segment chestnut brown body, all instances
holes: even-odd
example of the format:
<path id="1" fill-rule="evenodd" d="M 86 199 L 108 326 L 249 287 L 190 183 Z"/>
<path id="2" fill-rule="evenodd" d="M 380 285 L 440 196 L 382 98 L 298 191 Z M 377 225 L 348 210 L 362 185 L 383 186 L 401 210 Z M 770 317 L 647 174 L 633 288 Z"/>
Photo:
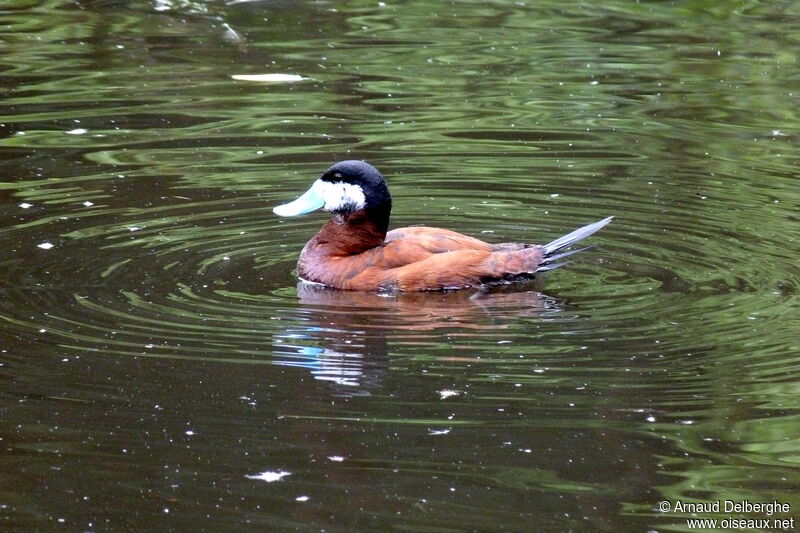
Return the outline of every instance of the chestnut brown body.
<path id="1" fill-rule="evenodd" d="M 450 230 L 427 227 L 405 227 L 383 233 L 361 210 L 345 216 L 334 216 L 326 223 L 317 235 L 308 242 L 301 253 L 298 264 L 300 278 L 332 287 L 351 290 L 391 290 L 414 291 L 477 287 L 489 282 L 535 272 L 543 257 L 542 247 L 511 243 L 495 245 Z"/>

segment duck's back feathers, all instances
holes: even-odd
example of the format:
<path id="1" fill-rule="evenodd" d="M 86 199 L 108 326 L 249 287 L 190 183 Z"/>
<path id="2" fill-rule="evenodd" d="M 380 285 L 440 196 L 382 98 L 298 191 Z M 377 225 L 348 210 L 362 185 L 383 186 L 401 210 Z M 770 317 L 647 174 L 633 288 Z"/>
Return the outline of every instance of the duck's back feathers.
<path id="1" fill-rule="evenodd" d="M 420 226 L 412 227 L 398 228 L 388 232 L 385 240 L 386 244 L 403 239 L 407 239 L 428 251 L 432 253 L 438 253 L 469 249 L 483 251 L 489 251 L 493 249 L 492 245 L 478 239 L 454 231 L 438 228 Z"/>

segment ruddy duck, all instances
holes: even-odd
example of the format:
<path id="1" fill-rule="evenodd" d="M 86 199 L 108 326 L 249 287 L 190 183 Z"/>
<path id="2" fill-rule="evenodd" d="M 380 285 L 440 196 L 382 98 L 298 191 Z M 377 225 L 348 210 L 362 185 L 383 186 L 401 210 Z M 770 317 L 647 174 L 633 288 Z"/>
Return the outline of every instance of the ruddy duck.
<path id="1" fill-rule="evenodd" d="M 297 200 L 273 208 L 275 214 L 286 217 L 304 214 L 321 208 L 332 213 L 332 217 L 304 247 L 298 261 L 299 276 L 304 280 L 339 289 L 369 291 L 421 291 L 468 288 L 532 278 L 535 273 L 550 270 L 562 265 L 561 259 L 580 250 L 559 252 L 602 228 L 614 218 L 609 217 L 578 229 L 545 245 L 514 243 L 491 244 L 450 230 L 428 227 L 404 227 L 387 232 L 391 208 L 391 198 L 384 178 L 374 167 L 363 161 L 349 160 L 337 163 L 330 168 Z"/>

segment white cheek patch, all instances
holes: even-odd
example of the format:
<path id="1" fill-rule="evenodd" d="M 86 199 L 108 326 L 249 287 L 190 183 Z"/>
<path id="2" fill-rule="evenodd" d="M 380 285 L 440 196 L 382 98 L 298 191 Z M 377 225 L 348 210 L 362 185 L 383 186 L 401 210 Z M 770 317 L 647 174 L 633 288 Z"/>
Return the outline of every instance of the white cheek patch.
<path id="1" fill-rule="evenodd" d="M 329 212 L 344 210 L 347 211 L 356 211 L 365 207 L 366 201 L 364 193 L 361 187 L 357 185 L 341 182 L 330 182 L 318 180 L 315 184 L 325 203 L 323 209 Z"/>

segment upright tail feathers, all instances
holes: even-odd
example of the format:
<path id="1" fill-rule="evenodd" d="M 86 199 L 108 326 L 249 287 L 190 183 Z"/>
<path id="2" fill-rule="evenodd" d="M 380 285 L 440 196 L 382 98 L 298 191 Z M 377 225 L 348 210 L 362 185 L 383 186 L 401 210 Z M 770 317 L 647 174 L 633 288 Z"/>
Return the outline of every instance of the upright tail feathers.
<path id="1" fill-rule="evenodd" d="M 611 222 L 614 217 L 610 216 L 597 222 L 579 228 L 542 246 L 544 254 L 544 259 L 537 269 L 537 271 L 545 271 L 554 269 L 567 263 L 561 262 L 555 263 L 555 261 L 561 259 L 578 252 L 585 250 L 590 247 L 582 248 L 570 251 L 560 253 L 556 253 L 593 234 L 601 229 Z"/>

